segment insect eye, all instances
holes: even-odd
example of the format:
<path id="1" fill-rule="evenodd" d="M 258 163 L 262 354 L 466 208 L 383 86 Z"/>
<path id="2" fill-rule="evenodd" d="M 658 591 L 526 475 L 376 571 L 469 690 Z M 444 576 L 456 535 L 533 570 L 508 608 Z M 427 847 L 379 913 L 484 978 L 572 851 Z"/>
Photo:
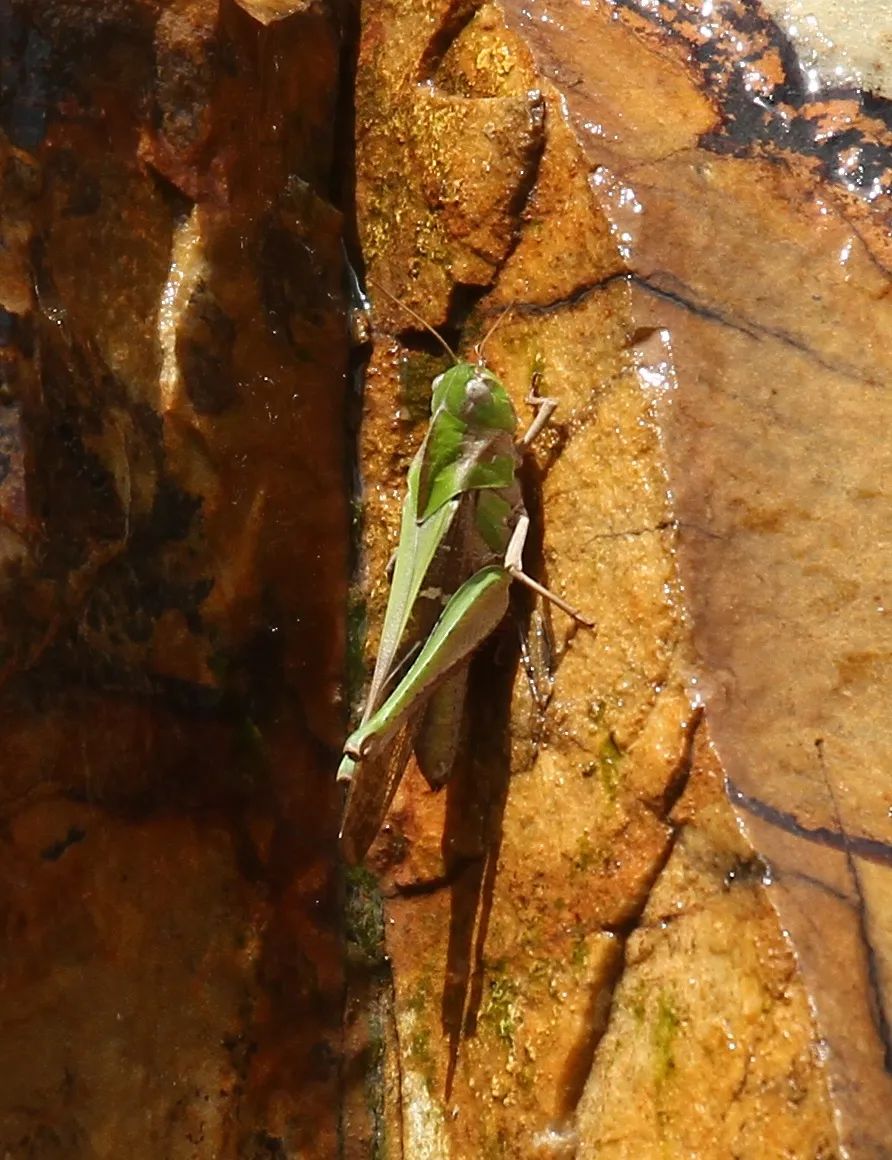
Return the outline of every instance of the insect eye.
<path id="1" fill-rule="evenodd" d="M 469 379 L 465 388 L 467 400 L 473 404 L 481 401 L 488 397 L 489 393 L 489 387 L 482 378 L 476 376 Z"/>

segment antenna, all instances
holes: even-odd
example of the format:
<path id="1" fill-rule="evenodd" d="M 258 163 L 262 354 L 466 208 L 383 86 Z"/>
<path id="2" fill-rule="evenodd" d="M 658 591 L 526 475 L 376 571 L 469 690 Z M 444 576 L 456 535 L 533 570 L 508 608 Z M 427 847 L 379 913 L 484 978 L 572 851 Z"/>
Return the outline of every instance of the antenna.
<path id="1" fill-rule="evenodd" d="M 455 364 L 460 362 L 456 354 L 442 336 L 423 318 L 412 308 L 393 294 L 382 284 L 368 277 L 369 284 L 378 290 L 409 315 L 440 344 Z"/>
<path id="2" fill-rule="evenodd" d="M 514 303 L 509 303 L 499 314 L 482 339 L 476 344 L 474 348 L 478 364 L 484 362 L 483 353 L 483 349 L 493 334 L 514 307 Z"/>

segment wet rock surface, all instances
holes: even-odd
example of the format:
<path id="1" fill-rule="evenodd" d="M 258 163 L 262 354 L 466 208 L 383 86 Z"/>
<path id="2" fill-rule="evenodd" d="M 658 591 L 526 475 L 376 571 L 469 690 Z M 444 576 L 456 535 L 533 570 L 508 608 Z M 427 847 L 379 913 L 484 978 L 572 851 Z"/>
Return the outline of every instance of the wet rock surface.
<path id="1" fill-rule="evenodd" d="M 0 896 L 4 918 L 0 1148 L 9 1157 L 333 1155 L 336 1149 L 341 971 L 335 857 L 337 805 L 329 772 L 342 731 L 343 608 L 348 532 L 344 404 L 347 361 L 341 282 L 340 217 L 329 202 L 340 43 L 336 14 L 324 6 L 111 4 L 79 9 L 51 2 L 5 6 L 4 67 L 16 80 L 0 140 L 4 187 L 2 295 L 3 355 L 0 611 L 3 644 L 0 732 L 4 754 Z"/>
<path id="2" fill-rule="evenodd" d="M 510 304 L 485 353 L 521 407 L 534 371 L 560 403 L 555 426 L 525 468 L 528 503 L 541 528 L 527 565 L 599 621 L 596 636 L 519 601 L 515 622 L 474 662 L 466 748 L 453 785 L 435 797 L 411 769 L 372 860 L 384 886 L 386 946 L 393 963 L 395 1029 L 386 1042 L 398 1057 L 402 1103 L 380 1103 L 406 1155 L 838 1155 L 882 1156 L 889 1135 L 885 1000 L 888 753 L 880 704 L 885 683 L 884 544 L 888 354 L 888 129 L 880 100 L 807 93 L 783 34 L 753 5 L 728 5 L 705 21 L 698 6 L 552 3 L 494 6 L 381 6 L 362 32 L 357 126 L 358 218 L 368 271 L 467 351 Z M 413 320 L 379 295 L 362 438 L 369 622 L 379 624 L 404 472 L 425 415 L 416 395 L 438 366 Z M 457 207 L 423 182 L 426 160 L 453 148 L 478 176 L 463 207 L 478 237 L 482 205 L 516 207 L 494 276 L 472 271 Z M 529 121 L 540 108 L 540 142 L 513 171 L 486 164 L 498 124 L 525 94 Z M 463 135 L 412 112 L 417 102 L 451 102 Z M 396 179 L 385 158 L 395 139 L 410 159 Z"/>
<path id="3" fill-rule="evenodd" d="M 1 958 L 0 1142 L 9 1156 L 512 1156 L 884 1157 L 888 1141 L 889 742 L 882 695 L 888 672 L 887 628 L 888 108 L 870 94 L 809 92 L 788 41 L 755 4 L 518 3 L 378 2 L 356 14 L 319 4 L 117 4 L 81 11 L 50 1 L 9 7 L 2 137 L 0 483 L 0 729 L 4 750 L 0 894 L 8 935 Z M 364 868 L 339 868 L 334 770 L 344 734 L 343 689 L 357 702 L 377 644 L 407 467 L 425 429 L 431 380 L 448 361 L 411 309 L 466 355 L 482 340 L 524 423 L 531 382 L 560 407 L 522 466 L 530 572 L 598 622 L 594 633 L 517 592 L 509 616 L 474 660 L 455 777 L 434 794 L 411 765 Z M 374 300 L 357 443 L 356 574 L 348 597 L 351 410 L 340 215 L 332 204 L 355 168 L 355 260 Z M 355 115 L 337 106 L 339 70 L 358 36 Z"/>
<path id="4" fill-rule="evenodd" d="M 888 620 L 885 610 L 888 448 L 870 434 L 886 426 L 890 319 L 887 269 L 889 140 L 878 102 L 837 98 L 848 128 L 827 120 L 827 101 L 805 98 L 789 60 L 774 75 L 766 45 L 783 41 L 763 20 L 748 59 L 774 112 L 748 121 L 733 83 L 711 88 L 716 123 L 675 154 L 644 159 L 602 108 L 602 134 L 583 135 L 589 160 L 603 164 L 611 182 L 633 191 L 641 210 L 629 239 L 638 323 L 668 329 L 674 378 L 654 395 L 679 530 L 679 565 L 698 663 L 695 677 L 739 817 L 774 878 L 771 897 L 790 934 L 828 1051 L 828 1076 L 845 1146 L 858 1155 L 883 1155 L 890 1135 L 888 1053 L 889 732 L 880 705 L 888 678 Z M 677 22 L 673 32 L 714 77 L 721 54 L 715 49 L 743 27 L 733 6 L 728 27 L 713 27 L 709 54 L 702 45 L 705 29 Z M 555 53 L 563 66 L 579 41 L 570 20 L 528 24 L 544 64 Z M 597 81 L 567 94 L 571 117 L 581 128 L 591 120 Z M 839 160 L 847 148 L 860 160 L 856 176 Z M 784 131 L 771 119 L 786 99 Z M 731 74 L 733 59 L 717 69 L 721 79 Z"/>

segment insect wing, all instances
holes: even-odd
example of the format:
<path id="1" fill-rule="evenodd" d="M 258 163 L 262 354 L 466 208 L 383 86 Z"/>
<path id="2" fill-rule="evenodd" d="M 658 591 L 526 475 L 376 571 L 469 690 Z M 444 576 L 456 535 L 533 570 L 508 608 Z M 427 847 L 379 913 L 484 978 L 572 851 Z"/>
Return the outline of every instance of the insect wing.
<path id="1" fill-rule="evenodd" d="M 402 726 L 379 752 L 362 760 L 357 766 L 346 799 L 339 838 L 343 856 L 349 864 L 355 865 L 361 862 L 380 828 L 409 760 L 421 714 L 421 709 L 405 721 Z"/>
<path id="2" fill-rule="evenodd" d="M 460 742 L 469 672 L 469 664 L 456 666 L 453 672 L 433 693 L 427 703 L 415 740 L 415 754 L 420 770 L 431 788 L 436 789 L 445 784 L 451 774 Z"/>
<path id="3" fill-rule="evenodd" d="M 383 750 L 408 714 L 423 706 L 431 694 L 476 648 L 497 626 L 507 611 L 511 576 L 502 566 L 492 565 L 479 570 L 454 593 L 410 668 L 380 707 L 348 739 L 344 751 L 355 752 L 361 762 Z"/>
<path id="4" fill-rule="evenodd" d="M 365 724 L 380 705 L 384 688 L 391 674 L 420 589 L 433 559 L 446 537 L 458 507 L 458 500 L 452 501 L 422 523 L 416 519 L 418 486 L 421 457 L 419 453 L 409 470 L 407 495 L 403 506 L 400 535 L 394 570 L 375 667 L 361 723 Z"/>
<path id="5" fill-rule="evenodd" d="M 510 576 L 502 567 L 492 565 L 475 573 L 452 597 L 411 668 L 379 709 L 351 735 L 347 745 L 356 748 L 357 757 L 344 757 L 352 771 L 343 778 L 350 781 L 341 832 L 342 851 L 349 862 L 360 862 L 380 827 L 407 764 L 422 717 L 433 695 L 466 662 L 475 648 L 495 629 L 507 610 Z"/>

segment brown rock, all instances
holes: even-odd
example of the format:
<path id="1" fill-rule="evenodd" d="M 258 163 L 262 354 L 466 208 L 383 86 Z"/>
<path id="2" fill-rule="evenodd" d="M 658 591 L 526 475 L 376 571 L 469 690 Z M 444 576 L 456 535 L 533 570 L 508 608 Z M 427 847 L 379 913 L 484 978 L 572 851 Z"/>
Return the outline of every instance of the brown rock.
<path id="1" fill-rule="evenodd" d="M 2 958 L 0 1149 L 5 1156 L 215 1157 L 335 1154 L 338 1117 L 338 1057 L 342 975 L 334 857 L 337 820 L 331 753 L 342 737 L 343 605 L 347 556 L 344 401 L 347 368 L 339 216 L 329 202 L 340 34 L 328 6 L 128 3 L 80 8 L 49 2 L 11 7 L 3 20 L 21 82 L 3 142 L 4 256 L 0 285 L 5 322 L 0 613 L 4 641 L 0 725 L 4 754 L 0 896 L 7 932 Z"/>
<path id="2" fill-rule="evenodd" d="M 864 429 L 883 431 L 887 277 L 881 210 L 837 183 L 839 107 L 821 117 L 797 97 L 775 27 L 732 4 L 710 43 L 685 10 L 552 3 L 467 11 L 450 4 L 378 5 L 361 34 L 358 104 L 358 219 L 370 275 L 468 350 L 508 303 L 514 308 L 487 343 L 486 356 L 521 406 L 533 373 L 560 402 L 556 425 L 525 469 L 526 497 L 541 530 L 526 561 L 542 579 L 599 620 L 597 637 L 518 601 L 525 665 L 510 624 L 474 663 L 464 755 L 442 802 L 411 768 L 371 860 L 384 885 L 386 945 L 393 971 L 401 1108 L 389 1096 L 377 1106 L 407 1156 L 650 1155 L 884 1155 L 887 1079 L 882 1062 L 884 941 L 882 637 L 862 603 L 880 585 L 883 448 L 864 444 Z M 423 385 L 436 371 L 421 331 L 389 301 L 381 302 L 362 438 L 371 648 L 386 593 L 382 568 L 392 548 L 404 471 L 424 427 Z M 496 109 L 509 90 L 544 100 L 544 140 L 513 201 L 513 222 L 493 210 L 506 250 L 487 249 L 491 272 L 468 263 L 457 239 L 487 236 L 478 189 L 448 207 L 425 193 L 423 160 L 397 171 L 386 150 L 411 144 L 412 158 L 436 157 L 438 172 L 486 170 L 489 146 L 478 107 L 452 114 L 467 131 L 449 140 L 415 105 L 437 99 Z M 735 83 L 741 53 L 752 53 L 756 96 L 785 99 L 762 116 Z M 880 122 L 851 109 L 870 148 L 888 148 Z M 832 700 L 857 697 L 863 730 L 845 728 Z M 719 788 L 727 771 L 746 834 Z M 841 749 L 830 773 L 815 758 L 829 749 Z M 779 137 L 781 112 L 800 136 Z"/>
<path id="3" fill-rule="evenodd" d="M 460 760 L 447 790 L 433 795 L 411 765 L 365 868 L 337 880 L 335 756 L 341 743 L 347 520 L 345 385 L 348 368 L 339 214 L 331 205 L 341 36 L 334 7 L 323 3 L 113 3 L 83 13 L 61 0 L 11 7 L 4 75 L 18 78 L 1 140 L 0 297 L 4 312 L 0 414 L 0 724 L 4 761 L 0 895 L 4 916 L 0 1145 L 8 1156 L 515 1156 L 882 1157 L 888 1152 L 889 827 L 886 584 L 889 112 L 879 100 L 804 94 L 779 31 L 743 0 L 703 20 L 700 4 L 386 1 L 361 9 L 355 118 L 357 233 L 375 307 L 358 448 L 364 483 L 362 568 L 350 609 L 354 691 L 376 646 L 406 469 L 426 424 L 430 380 L 446 363 L 428 332 L 380 290 L 394 293 L 466 355 L 480 339 L 524 418 L 530 382 L 560 401 L 556 419 L 521 470 L 532 527 L 527 568 L 599 622 L 594 634 L 517 593 L 511 615 L 474 660 Z"/>

